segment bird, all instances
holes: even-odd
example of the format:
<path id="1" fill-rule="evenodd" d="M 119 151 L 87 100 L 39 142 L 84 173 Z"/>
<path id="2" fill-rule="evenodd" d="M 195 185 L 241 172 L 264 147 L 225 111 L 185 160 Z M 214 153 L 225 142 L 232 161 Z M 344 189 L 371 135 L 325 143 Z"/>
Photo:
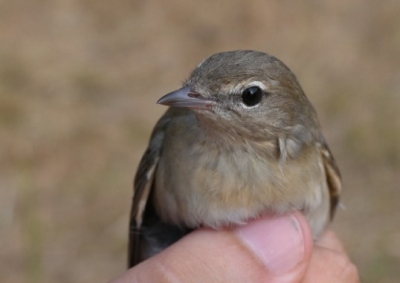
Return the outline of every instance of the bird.
<path id="1" fill-rule="evenodd" d="M 202 61 L 191 73 L 180 89 L 169 93 L 159 99 L 157 103 L 169 107 L 154 127 L 148 146 L 140 162 L 134 180 L 134 188 L 129 227 L 128 267 L 132 267 L 162 251 L 195 229 L 201 227 L 220 229 L 238 226 L 267 213 L 278 215 L 300 210 L 309 222 L 315 240 L 319 237 L 333 217 L 342 188 L 342 183 L 339 169 L 322 133 L 315 109 L 308 100 L 295 75 L 282 61 L 267 53 L 251 50 L 234 50 L 215 54 Z"/>

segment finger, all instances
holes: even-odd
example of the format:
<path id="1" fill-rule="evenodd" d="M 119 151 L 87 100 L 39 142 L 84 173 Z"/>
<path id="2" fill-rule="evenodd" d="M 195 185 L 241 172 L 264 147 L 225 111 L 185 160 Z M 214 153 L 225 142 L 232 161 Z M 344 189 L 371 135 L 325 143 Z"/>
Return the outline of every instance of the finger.
<path id="1" fill-rule="evenodd" d="M 315 244 L 317 246 L 332 250 L 333 251 L 345 254 L 345 250 L 343 245 L 336 235 L 332 230 L 327 230 L 318 240 Z"/>
<path id="2" fill-rule="evenodd" d="M 277 217 L 267 216 L 236 228 L 219 231 L 208 229 L 200 229 L 190 234 L 163 252 L 127 272 L 118 282 L 250 282 L 298 282 L 304 277 L 311 256 L 312 244 L 312 235 L 306 220 L 300 213 L 286 215 Z"/>
<path id="3" fill-rule="evenodd" d="M 359 276 L 357 268 L 351 261 L 345 252 L 343 245 L 332 231 L 327 231 L 317 242 L 315 245 L 310 264 L 304 280 L 305 283 L 315 283 L 324 282 L 329 283 L 338 282 L 355 283 L 359 282 Z"/>

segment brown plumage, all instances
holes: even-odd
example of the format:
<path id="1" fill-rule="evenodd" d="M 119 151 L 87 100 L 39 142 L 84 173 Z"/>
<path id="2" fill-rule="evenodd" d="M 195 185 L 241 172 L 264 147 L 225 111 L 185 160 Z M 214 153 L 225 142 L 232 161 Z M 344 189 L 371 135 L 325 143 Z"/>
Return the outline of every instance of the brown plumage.
<path id="1" fill-rule="evenodd" d="M 134 191 L 129 234 L 129 267 L 134 265 L 166 248 L 192 230 L 200 226 L 216 228 L 241 224 L 266 212 L 280 214 L 296 210 L 302 211 L 309 221 L 316 239 L 333 216 L 341 189 L 341 180 L 338 168 L 321 132 L 316 113 L 306 97 L 293 73 L 278 59 L 265 53 L 254 51 L 234 51 L 215 54 L 204 61 L 196 68 L 180 90 L 171 93 L 160 99 L 159 103 L 171 106 L 158 122 L 151 136 L 149 145 L 140 163 L 134 182 Z"/>

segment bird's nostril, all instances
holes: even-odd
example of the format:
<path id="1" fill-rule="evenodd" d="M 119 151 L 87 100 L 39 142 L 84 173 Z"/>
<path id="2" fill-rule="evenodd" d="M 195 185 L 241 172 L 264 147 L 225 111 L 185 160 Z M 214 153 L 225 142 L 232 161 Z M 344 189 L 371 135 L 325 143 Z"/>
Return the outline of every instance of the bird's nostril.
<path id="1" fill-rule="evenodd" d="M 193 98 L 197 98 L 201 97 L 200 94 L 192 92 L 190 92 L 189 91 L 188 96 Z"/>

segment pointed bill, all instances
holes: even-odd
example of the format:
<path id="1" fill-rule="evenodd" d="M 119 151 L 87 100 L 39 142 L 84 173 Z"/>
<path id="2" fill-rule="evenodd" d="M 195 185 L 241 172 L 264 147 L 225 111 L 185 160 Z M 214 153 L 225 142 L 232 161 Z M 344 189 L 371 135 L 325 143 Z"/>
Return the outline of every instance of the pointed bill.
<path id="1" fill-rule="evenodd" d="M 212 100 L 203 97 L 199 94 L 191 91 L 189 87 L 185 87 L 169 93 L 164 96 L 157 101 L 158 105 L 159 104 L 175 107 L 184 107 L 202 109 L 209 109 L 217 103 Z"/>

